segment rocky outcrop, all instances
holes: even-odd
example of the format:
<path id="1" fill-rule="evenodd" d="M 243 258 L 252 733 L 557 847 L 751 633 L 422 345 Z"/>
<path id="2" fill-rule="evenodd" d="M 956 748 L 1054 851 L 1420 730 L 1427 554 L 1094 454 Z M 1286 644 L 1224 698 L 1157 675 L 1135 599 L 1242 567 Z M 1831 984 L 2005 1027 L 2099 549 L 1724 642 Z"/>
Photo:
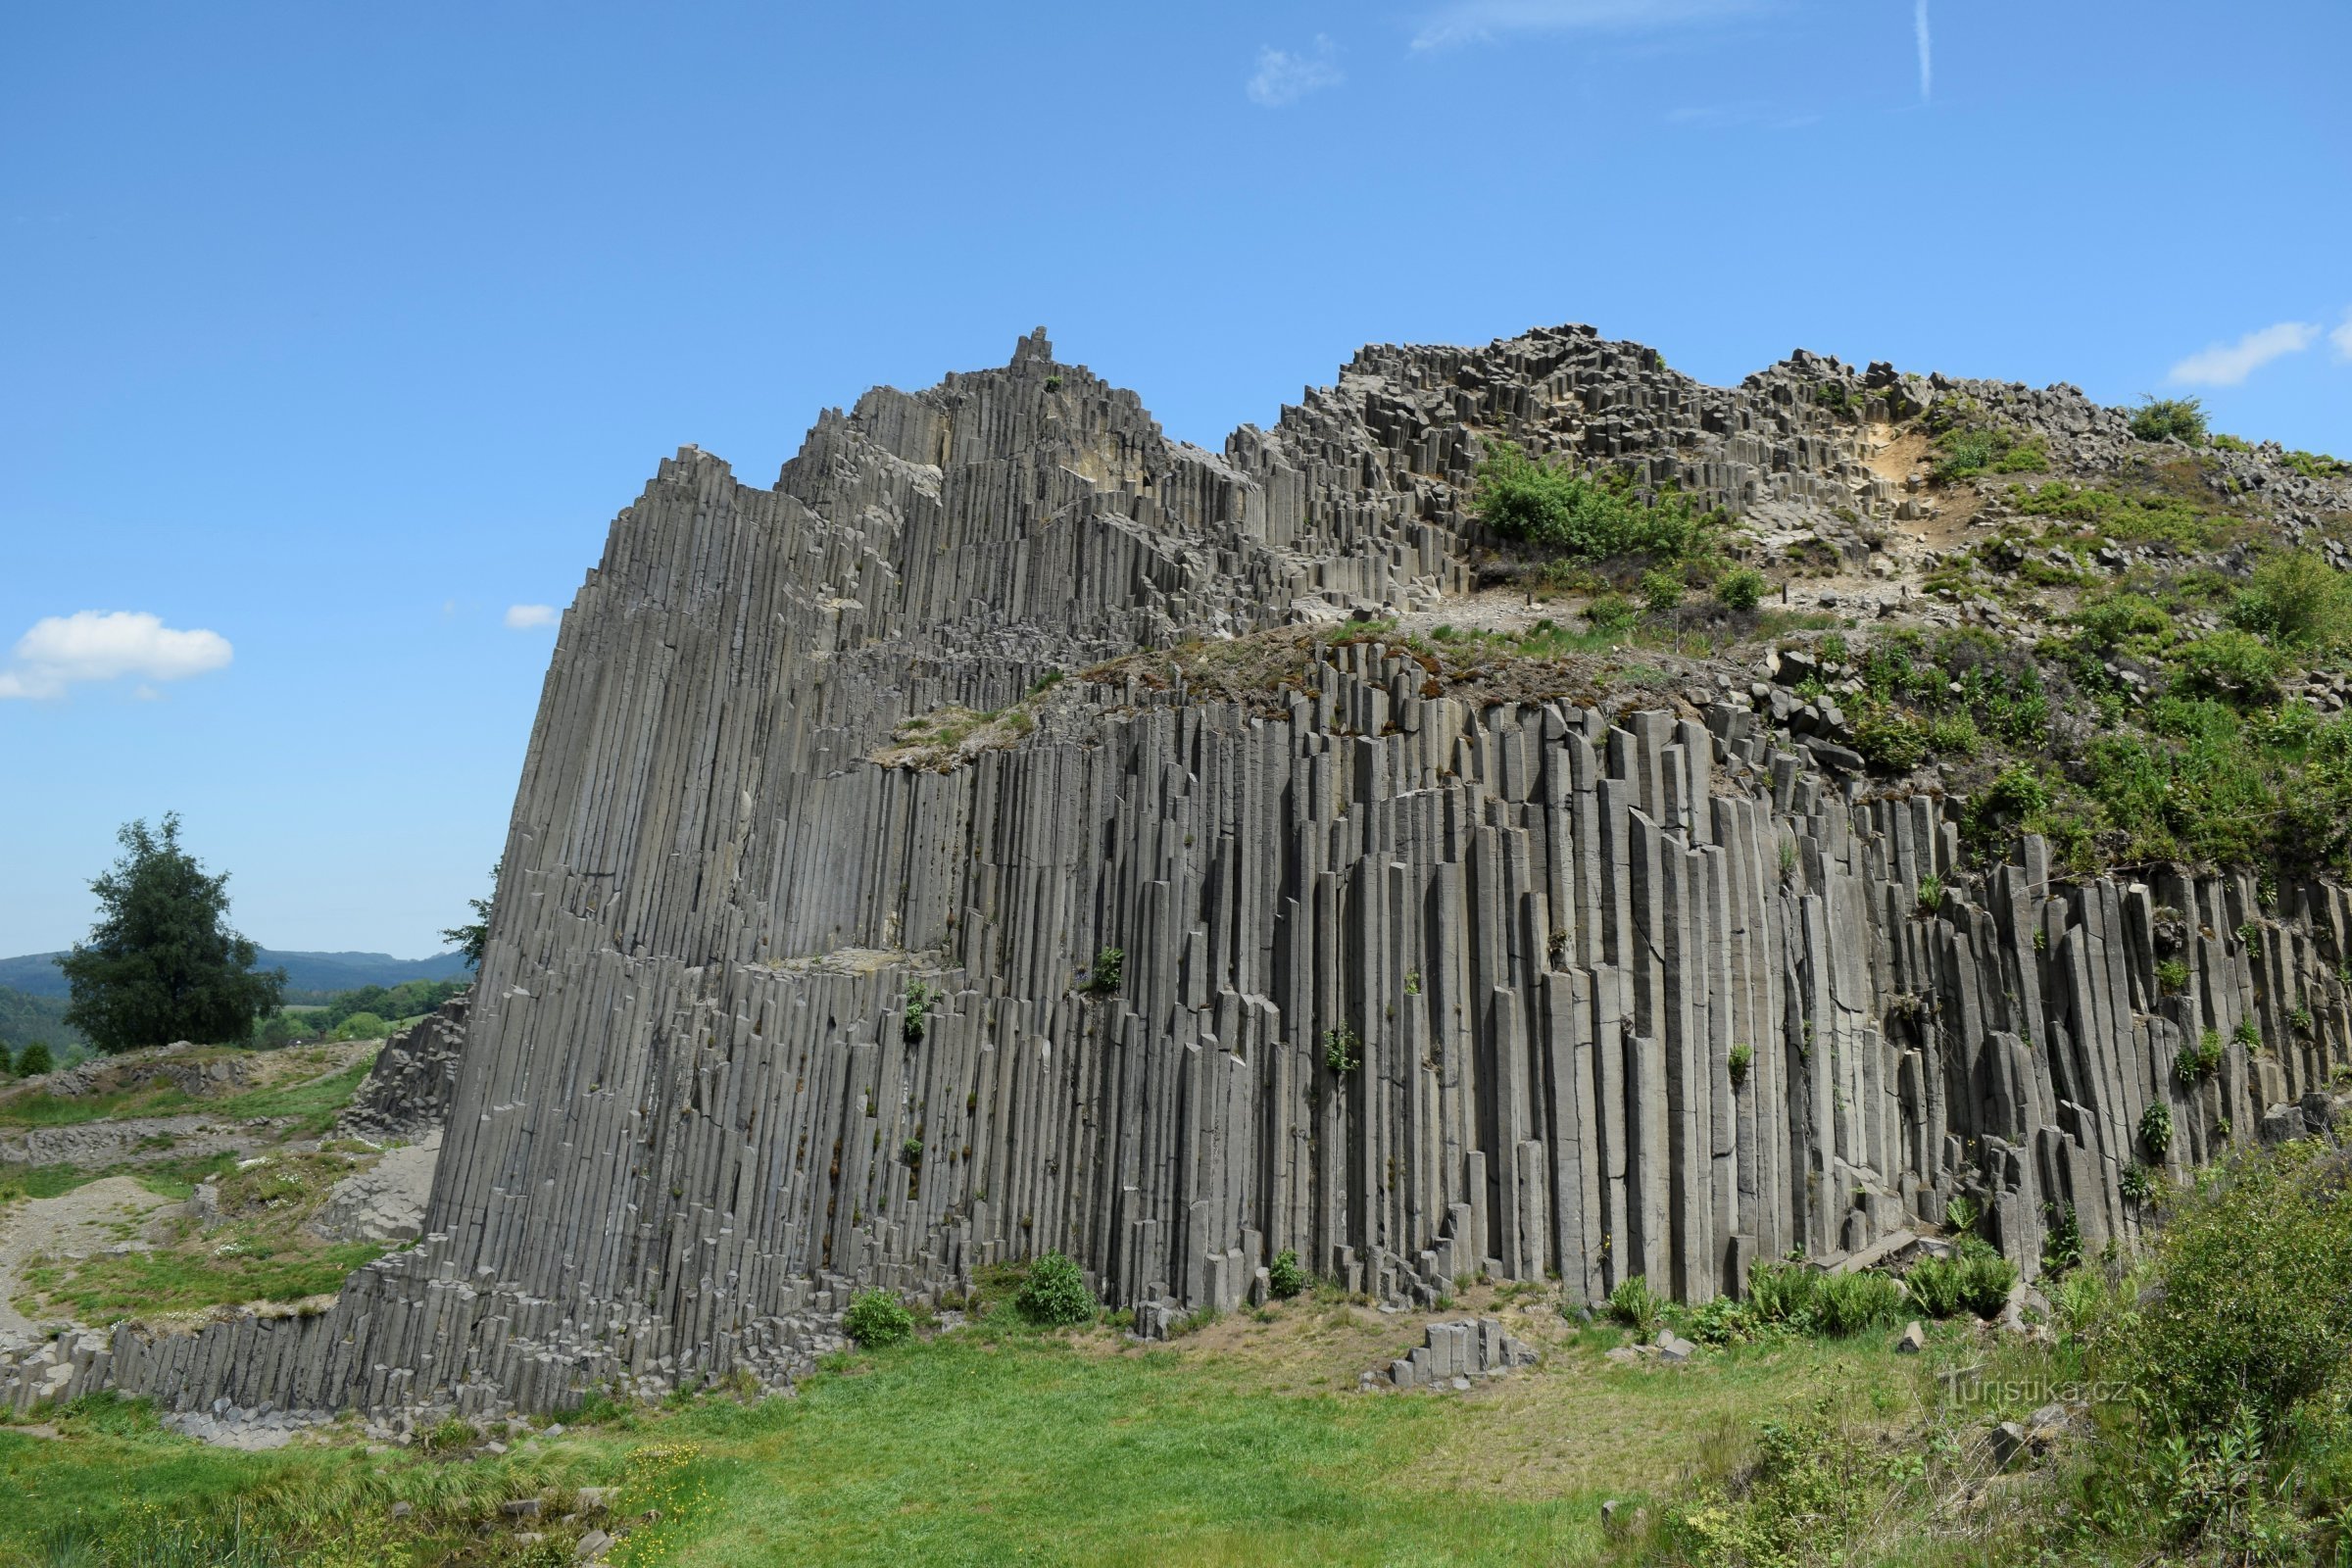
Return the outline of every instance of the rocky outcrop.
<path id="1" fill-rule="evenodd" d="M 1472 1379 L 1493 1377 L 1512 1369 L 1534 1364 L 1540 1357 L 1537 1349 L 1509 1335 L 1500 1320 L 1489 1317 L 1427 1325 L 1423 1345 L 1391 1361 L 1383 1374 L 1390 1386 L 1399 1389 L 1470 1388 Z"/>
<path id="2" fill-rule="evenodd" d="M 692 448 L 662 466 L 567 612 L 532 736 L 420 1244 L 361 1270 L 323 1317 L 241 1320 L 187 1339 L 115 1338 L 115 1375 L 173 1405 L 561 1407 L 601 1385 L 651 1393 L 739 1370 L 777 1383 L 829 1344 L 851 1288 L 959 1289 L 980 1264 L 1065 1250 L 1147 1330 L 1191 1307 L 1233 1307 L 1276 1252 L 1380 1298 L 1430 1305 L 1458 1272 L 1561 1283 L 1591 1300 L 1635 1274 L 1687 1300 L 1740 1289 L 1749 1260 L 1796 1249 L 1832 1262 L 1974 1198 L 2002 1249 L 2032 1271 L 2047 1225 L 2073 1220 L 2088 1249 L 2137 1226 L 2119 1177 L 2142 1159 L 2178 1166 L 2255 1137 L 2259 1108 L 2300 1098 L 2347 1056 L 2347 901 L 2336 887 L 2290 886 L 2269 905 L 2243 877 L 2060 880 L 2034 839 L 1991 866 L 1962 862 L 1955 804 L 1923 794 L 1877 799 L 1740 699 L 1625 694 L 1571 676 L 1503 691 L 1449 688 L 1406 646 L 1299 639 L 1251 685 L 1220 654 L 1280 628 L 1432 603 L 1471 582 L 1470 467 L 1498 432 L 1869 551 L 1848 523 L 1891 503 L 1859 460 L 1857 417 L 1814 390 L 1842 367 L 1803 356 L 1728 391 L 1697 386 L 1640 350 L 1571 327 L 1473 349 L 1367 349 L 1331 387 L 1213 454 L 1165 440 L 1136 401 L 1025 338 L 1010 366 L 829 413 L 765 490 Z M 948 710 L 991 717 L 988 746 L 906 746 L 906 723 Z M 2159 1102 L 2179 1129 L 2159 1157 L 2137 1131 Z M 1909 396 L 1874 370 L 1856 397 Z"/>
<path id="3" fill-rule="evenodd" d="M 386 1041 L 351 1103 L 339 1117 L 338 1128 L 343 1134 L 375 1140 L 418 1138 L 446 1121 L 472 995 L 468 990 Z"/>

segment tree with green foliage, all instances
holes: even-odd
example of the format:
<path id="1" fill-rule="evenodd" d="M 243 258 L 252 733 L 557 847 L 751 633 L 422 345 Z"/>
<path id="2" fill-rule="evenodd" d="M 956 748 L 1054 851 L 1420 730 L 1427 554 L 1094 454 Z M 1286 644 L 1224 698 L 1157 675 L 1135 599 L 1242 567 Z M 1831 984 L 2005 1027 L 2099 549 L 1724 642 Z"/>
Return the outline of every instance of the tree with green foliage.
<path id="1" fill-rule="evenodd" d="M 50 1049 L 44 1044 L 36 1042 L 24 1048 L 17 1060 L 16 1069 L 21 1076 L 31 1077 L 42 1075 L 54 1070 L 54 1059 Z"/>
<path id="2" fill-rule="evenodd" d="M 1644 555 L 1675 561 L 1692 553 L 1720 516 L 1701 513 L 1688 498 L 1669 490 L 1646 503 L 1636 494 L 1631 476 L 1618 469 L 1588 476 L 1557 461 L 1539 462 L 1515 445 L 1499 441 L 1476 468 L 1473 502 L 1478 518 L 1500 533 L 1518 537 L 1573 560 L 1593 560 L 1622 555 Z"/>
<path id="3" fill-rule="evenodd" d="M 503 856 L 494 863 L 491 873 L 492 888 L 488 897 L 467 901 L 475 917 L 473 921 L 442 930 L 441 937 L 465 956 L 468 968 L 478 972 L 486 946 L 491 918 L 503 870 Z"/>
<path id="4" fill-rule="evenodd" d="M 2138 440 L 2157 442 L 2177 438 L 2193 447 L 2204 446 L 2207 438 L 2207 421 L 2199 398 L 2160 399 L 2150 396 L 2131 415 L 2130 431 Z"/>
<path id="5" fill-rule="evenodd" d="M 103 912 L 89 939 L 59 960 L 74 998 L 64 1018 L 103 1051 L 116 1052 L 186 1039 L 206 1043 L 243 1041 L 257 1018 L 277 1008 L 285 983 L 284 970 L 255 971 L 256 944 L 226 926 L 228 874 L 210 875 L 180 845 L 178 816 L 166 814 L 159 833 L 138 819 L 119 831 L 123 857 L 90 885 Z"/>

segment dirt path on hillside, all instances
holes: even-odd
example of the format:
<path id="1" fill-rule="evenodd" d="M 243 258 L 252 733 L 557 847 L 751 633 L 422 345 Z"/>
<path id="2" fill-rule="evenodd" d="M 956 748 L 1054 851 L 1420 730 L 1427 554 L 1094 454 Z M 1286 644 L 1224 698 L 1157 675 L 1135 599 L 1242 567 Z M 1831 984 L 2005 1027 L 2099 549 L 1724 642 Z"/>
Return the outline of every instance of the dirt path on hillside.
<path id="1" fill-rule="evenodd" d="M 16 1309 L 13 1298 L 22 1291 L 22 1270 L 40 1255 L 86 1256 L 118 1246 L 146 1247 L 143 1234 L 158 1210 L 172 1201 L 146 1190 L 130 1177 L 117 1176 L 97 1181 L 54 1198 L 29 1200 L 0 1214 L 0 1338 L 34 1335 L 38 1327 Z"/>

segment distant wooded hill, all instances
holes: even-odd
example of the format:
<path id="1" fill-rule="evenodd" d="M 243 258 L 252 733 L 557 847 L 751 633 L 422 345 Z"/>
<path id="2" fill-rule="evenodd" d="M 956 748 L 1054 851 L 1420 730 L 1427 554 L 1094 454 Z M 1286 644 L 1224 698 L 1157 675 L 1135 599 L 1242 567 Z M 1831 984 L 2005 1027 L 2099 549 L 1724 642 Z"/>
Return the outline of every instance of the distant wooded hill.
<path id="1" fill-rule="evenodd" d="M 82 1042 L 82 1036 L 63 1023 L 62 1015 L 68 1004 L 64 997 L 33 996 L 20 990 L 0 987 L 0 1045 L 16 1048 L 41 1042 L 57 1053 Z"/>
<path id="2" fill-rule="evenodd" d="M 282 967 L 287 973 L 286 1002 L 299 1004 L 321 1002 L 331 995 L 369 986 L 393 987 L 410 980 L 444 980 L 464 977 L 468 972 L 464 956 L 455 951 L 416 960 L 401 960 L 382 954 L 284 952 L 261 949 L 257 960 L 257 968 Z M 0 986 L 37 999 L 66 999 L 70 994 L 64 974 L 53 961 L 63 955 L 50 953 L 0 959 Z M 6 1024 L 0 1024 L 0 1038 L 10 1038 Z"/>

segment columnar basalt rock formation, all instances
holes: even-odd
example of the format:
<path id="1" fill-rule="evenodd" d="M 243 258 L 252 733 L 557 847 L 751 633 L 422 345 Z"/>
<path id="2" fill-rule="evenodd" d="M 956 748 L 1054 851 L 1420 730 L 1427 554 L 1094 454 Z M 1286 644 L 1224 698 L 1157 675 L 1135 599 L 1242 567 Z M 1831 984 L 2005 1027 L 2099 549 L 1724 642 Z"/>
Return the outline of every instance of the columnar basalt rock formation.
<path id="1" fill-rule="evenodd" d="M 2291 885 L 2267 908 L 2246 877 L 2063 880 L 2034 839 L 1991 867 L 1962 863 L 1955 804 L 1920 792 L 1873 798 L 1721 690 L 1451 689 L 1396 639 L 1307 633 L 1355 614 L 1432 605 L 1472 585 L 1469 470 L 1497 433 L 1680 486 L 1768 527 L 1827 534 L 1892 506 L 1859 432 L 1925 384 L 1801 356 L 1730 391 L 1697 386 L 1642 350 L 1569 327 L 1472 350 L 1368 349 L 1328 388 L 1214 454 L 1165 440 L 1136 401 L 1025 338 L 1009 366 L 828 413 L 768 490 L 691 448 L 662 466 L 566 613 L 532 737 L 422 1243 L 354 1275 L 333 1311 L 164 1340 L 119 1331 L 112 1375 L 175 1404 L 563 1406 L 598 1385 L 654 1391 L 744 1369 L 779 1381 L 826 1345 L 852 1286 L 946 1290 L 985 1263 L 1065 1250 L 1148 1334 L 1195 1306 L 1234 1307 L 1277 1251 L 1383 1298 L 1430 1304 L 1462 1272 L 1543 1280 L 1591 1300 L 1635 1274 L 1687 1300 L 1739 1290 L 1754 1257 L 1850 1254 L 1973 1198 L 2002 1248 L 2031 1272 L 2049 1223 L 2071 1211 L 2088 1248 L 2138 1223 L 2118 1189 L 2150 1103 L 2171 1107 L 2175 1169 L 2255 1134 L 2268 1107 L 2319 1090 L 2352 1042 L 2342 981 L 2352 909 L 2334 886 Z M 2121 416 L 2053 390 L 2052 437 L 2094 444 Z M 2182 1079 L 2174 1057 L 2210 1031 L 2227 1043 L 2215 1071 Z M 1854 381 L 1850 410 L 1812 391 L 1830 376 Z"/>

